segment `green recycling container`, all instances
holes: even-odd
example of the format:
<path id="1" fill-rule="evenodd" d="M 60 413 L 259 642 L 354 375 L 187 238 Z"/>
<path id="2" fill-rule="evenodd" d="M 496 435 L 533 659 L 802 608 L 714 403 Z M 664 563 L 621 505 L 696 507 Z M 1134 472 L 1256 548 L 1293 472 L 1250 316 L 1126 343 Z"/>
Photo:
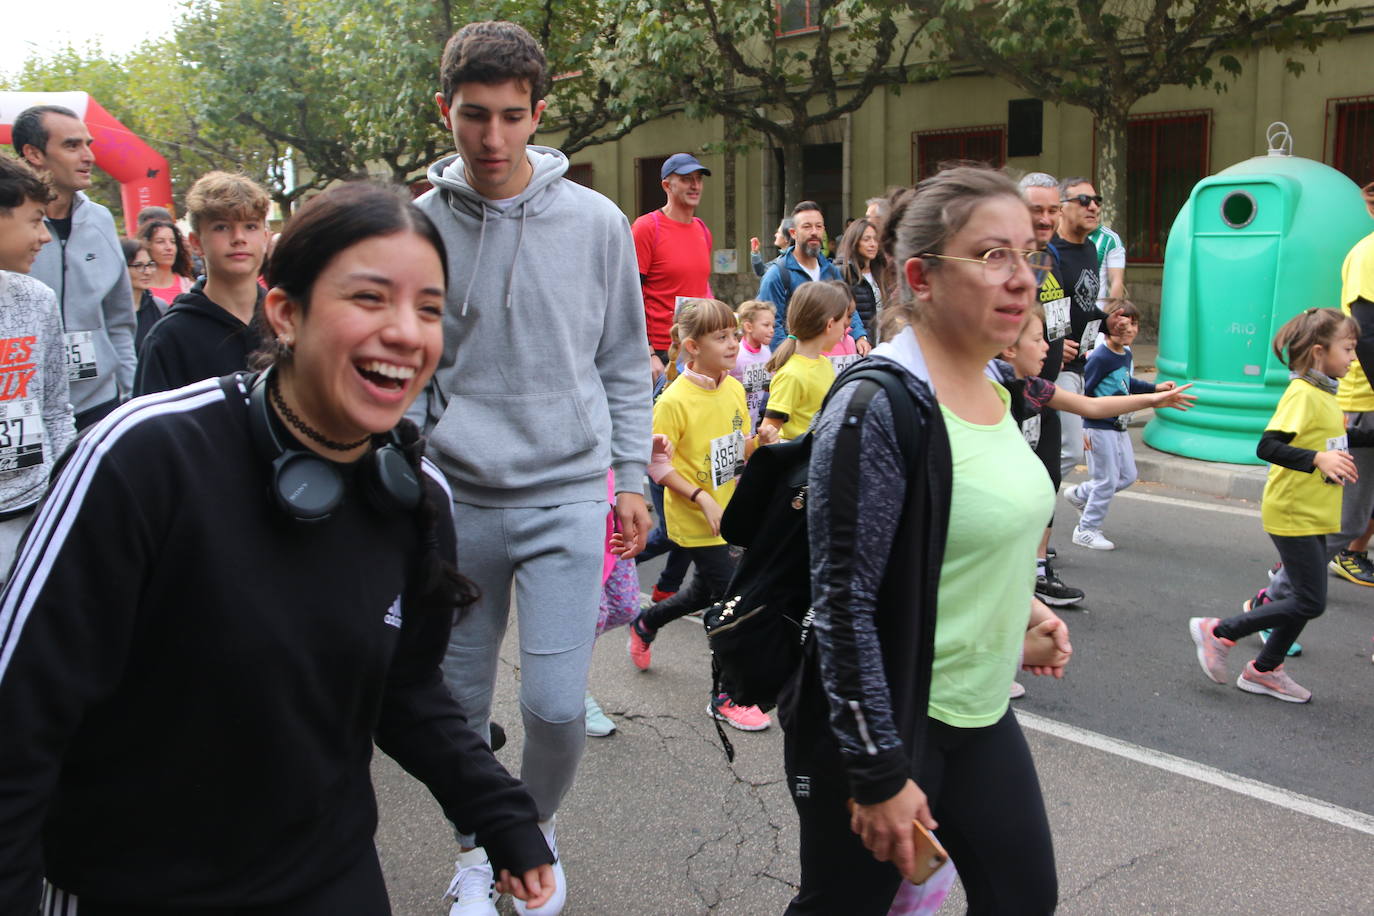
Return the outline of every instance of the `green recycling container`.
<path id="1" fill-rule="evenodd" d="M 1144 441 L 1155 449 L 1201 460 L 1260 465 L 1254 449 L 1289 380 L 1288 370 L 1272 353 L 1271 343 L 1278 328 L 1299 311 L 1312 307 L 1339 307 L 1341 265 L 1350 248 L 1374 228 L 1359 188 L 1345 175 L 1322 163 L 1272 150 L 1269 155 L 1243 161 L 1197 183 L 1170 230 L 1164 265 L 1157 366 L 1159 381 L 1191 382 L 1198 401 L 1190 411 L 1159 410 L 1144 430 Z"/>

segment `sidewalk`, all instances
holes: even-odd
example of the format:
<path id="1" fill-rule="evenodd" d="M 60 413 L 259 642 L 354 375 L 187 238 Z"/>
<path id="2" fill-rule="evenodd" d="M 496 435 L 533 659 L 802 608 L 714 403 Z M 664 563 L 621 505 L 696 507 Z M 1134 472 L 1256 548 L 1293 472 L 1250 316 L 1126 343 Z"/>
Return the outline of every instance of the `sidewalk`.
<path id="1" fill-rule="evenodd" d="M 1153 410 L 1143 410 L 1134 415 L 1130 429 L 1140 481 L 1159 483 L 1216 497 L 1260 501 L 1267 473 L 1267 465 L 1242 465 L 1203 461 L 1179 456 L 1156 450 L 1143 442 L 1144 427 L 1153 417 Z M 1158 349 L 1156 344 L 1144 343 L 1132 346 L 1135 357 L 1135 373 L 1140 379 L 1153 380 L 1156 374 L 1155 365 Z"/>

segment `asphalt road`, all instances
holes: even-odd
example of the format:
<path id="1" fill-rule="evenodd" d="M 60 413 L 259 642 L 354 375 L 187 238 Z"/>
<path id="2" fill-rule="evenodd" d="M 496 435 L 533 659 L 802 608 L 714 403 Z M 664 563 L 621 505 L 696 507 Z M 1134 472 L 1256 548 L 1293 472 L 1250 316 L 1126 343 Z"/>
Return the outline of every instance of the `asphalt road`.
<path id="1" fill-rule="evenodd" d="M 1105 528 L 1119 549 L 1097 553 L 1067 544 L 1073 511 L 1061 501 L 1060 570 L 1065 579 L 1089 593 L 1083 609 L 1066 611 L 1076 654 L 1064 681 L 1025 678 L 1030 695 L 1017 703 L 1038 765 L 1055 839 L 1062 913 L 1374 914 L 1374 765 L 1368 752 L 1374 730 L 1373 593 L 1332 579 L 1328 613 L 1303 634 L 1304 656 L 1288 663 L 1294 677 L 1315 692 L 1309 706 L 1286 704 L 1208 681 L 1196 664 L 1185 624 L 1190 615 L 1226 616 L 1262 583 L 1274 555 L 1252 505 L 1140 485 L 1114 503 Z M 608 633 L 597 647 L 591 688 L 620 726 L 613 738 L 590 739 L 579 779 L 559 815 L 559 837 L 571 888 L 566 914 L 777 914 L 783 910 L 796 882 L 796 822 L 781 780 L 781 736 L 776 728 L 757 734 L 731 733 L 739 756 L 727 766 L 705 709 L 709 682 L 705 640 L 695 619 L 686 618 L 661 632 L 651 672 L 637 673 L 625 656 L 623 632 Z M 396 914 L 441 914 L 455 849 L 450 831 L 426 791 L 380 755 L 375 766 L 381 815 L 378 840 Z M 501 760 L 519 769 L 518 656 L 513 632 L 506 644 L 496 714 L 512 734 Z M 1253 639 L 1233 653 L 1233 673 L 1257 648 Z M 963 912 L 957 888 L 941 913 Z M 645 586 L 651 586 L 657 561 L 641 569 Z"/>

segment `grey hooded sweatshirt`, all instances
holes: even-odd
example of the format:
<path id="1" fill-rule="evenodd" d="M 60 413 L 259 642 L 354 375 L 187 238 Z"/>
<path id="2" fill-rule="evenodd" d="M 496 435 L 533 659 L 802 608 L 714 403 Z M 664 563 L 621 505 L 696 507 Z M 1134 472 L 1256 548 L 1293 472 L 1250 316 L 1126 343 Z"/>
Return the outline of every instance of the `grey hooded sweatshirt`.
<path id="1" fill-rule="evenodd" d="M 448 249 L 449 283 L 444 322 L 444 351 L 430 386 L 411 416 L 423 409 L 429 456 L 448 475 L 456 501 L 487 507 L 545 507 L 606 498 L 606 470 L 614 469 L 618 490 L 639 491 L 651 443 L 651 388 L 645 320 L 629 221 L 610 200 L 563 177 L 569 162 L 558 150 L 531 146 L 526 150 L 535 171 L 527 187 L 505 207 L 495 206 L 468 185 L 459 156 L 446 157 L 430 167 L 427 178 L 435 187 L 416 202 L 436 224 Z"/>
<path id="2" fill-rule="evenodd" d="M 120 397 L 126 397 L 132 391 L 136 364 L 134 345 L 135 320 L 130 282 L 111 211 L 79 191 L 74 194 L 71 211 L 72 225 L 70 236 L 65 244 L 49 223 L 52 240 L 41 249 L 29 274 L 52 289 L 56 295 L 69 346 L 83 332 L 89 333 L 96 365 L 86 378 L 70 379 L 70 398 L 77 415 Z"/>

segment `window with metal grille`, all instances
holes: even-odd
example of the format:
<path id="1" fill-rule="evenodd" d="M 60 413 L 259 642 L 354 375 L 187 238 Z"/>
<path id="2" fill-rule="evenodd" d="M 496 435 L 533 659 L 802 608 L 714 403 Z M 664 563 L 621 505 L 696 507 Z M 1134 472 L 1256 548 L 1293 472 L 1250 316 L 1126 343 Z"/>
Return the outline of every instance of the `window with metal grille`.
<path id="1" fill-rule="evenodd" d="M 1328 133 L 1333 135 L 1330 164 L 1361 187 L 1374 179 L 1374 97 L 1331 100 L 1328 104 Z"/>
<path id="2" fill-rule="evenodd" d="M 913 183 L 928 177 L 938 171 L 942 163 L 965 161 L 985 163 L 997 169 L 1005 165 L 1006 129 L 1000 125 L 916 132 L 913 136 Z"/>
<path id="3" fill-rule="evenodd" d="M 1210 111 L 1187 111 L 1144 115 L 1130 118 L 1127 125 L 1126 202 L 1125 231 L 1116 226 L 1125 241 L 1130 262 L 1159 263 L 1163 261 L 1168 234 L 1173 223 L 1197 182 L 1210 173 Z"/>
<path id="4" fill-rule="evenodd" d="M 820 8 L 822 0 L 779 0 L 775 4 L 775 30 L 777 35 L 782 35 L 813 30 L 819 27 Z"/>

